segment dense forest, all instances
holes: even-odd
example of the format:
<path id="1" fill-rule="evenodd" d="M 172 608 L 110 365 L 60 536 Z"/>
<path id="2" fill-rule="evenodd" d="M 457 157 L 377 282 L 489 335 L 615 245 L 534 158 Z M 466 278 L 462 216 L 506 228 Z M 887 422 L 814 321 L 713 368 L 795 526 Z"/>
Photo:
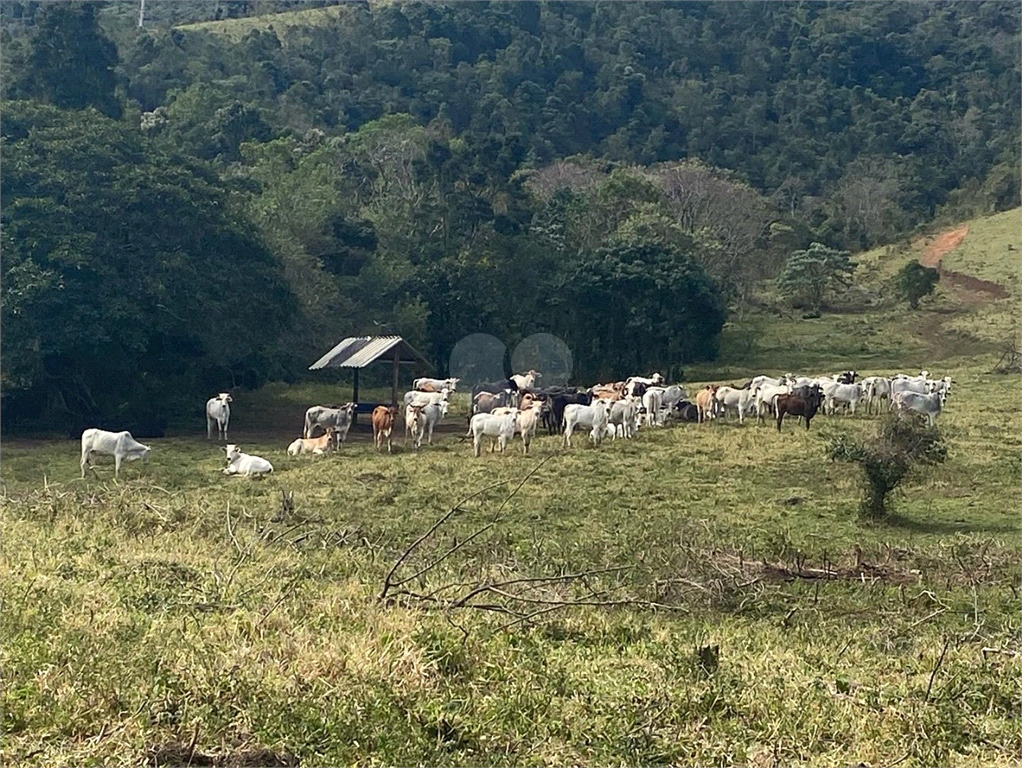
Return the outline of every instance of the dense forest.
<path id="1" fill-rule="evenodd" d="M 764 280 L 776 278 L 790 255 L 813 245 L 855 253 L 934 222 L 1020 205 L 1020 8 L 1016 2 L 633 2 L 193 2 L 147 0 L 142 27 L 138 2 L 44 3 L 0 3 L 2 77 L 2 392 L 5 424 L 71 417 L 172 416 L 219 389 L 301 376 L 310 362 L 344 335 L 399 333 L 429 356 L 442 374 L 455 342 L 472 332 L 492 333 L 511 349 L 528 334 L 547 331 L 568 342 L 575 360 L 575 379 L 586 382 L 658 368 L 678 376 L 684 363 L 714 358 L 727 313 L 746 306 Z"/>

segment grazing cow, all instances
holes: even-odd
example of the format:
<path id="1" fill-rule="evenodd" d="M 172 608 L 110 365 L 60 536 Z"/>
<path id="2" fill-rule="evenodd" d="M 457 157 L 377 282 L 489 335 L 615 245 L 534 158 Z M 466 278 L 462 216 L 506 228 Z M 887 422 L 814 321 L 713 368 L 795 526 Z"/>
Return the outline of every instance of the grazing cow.
<path id="1" fill-rule="evenodd" d="M 900 413 L 915 412 L 926 416 L 928 426 L 933 427 L 937 416 L 941 413 L 944 401 L 939 393 L 923 394 L 912 392 L 901 392 L 894 396 L 894 404 Z"/>
<path id="2" fill-rule="evenodd" d="M 385 438 L 386 441 L 388 453 L 392 453 L 392 435 L 394 426 L 397 416 L 397 405 L 386 406 L 380 405 L 375 408 L 371 415 L 371 420 L 374 438 L 374 443 L 377 450 L 381 450 Z"/>
<path id="3" fill-rule="evenodd" d="M 412 391 L 406 392 L 403 398 L 403 402 L 405 406 L 414 405 L 424 406 L 432 403 L 436 403 L 449 400 L 450 390 L 446 388 L 442 388 L 439 392 Z"/>
<path id="4" fill-rule="evenodd" d="M 699 423 L 702 423 L 708 419 L 717 417 L 715 395 L 719 388 L 718 385 L 708 385 L 697 393 L 695 402 L 698 409 Z"/>
<path id="5" fill-rule="evenodd" d="M 838 405 L 847 405 L 852 415 L 854 415 L 857 405 L 863 394 L 862 384 L 847 384 L 835 383 L 824 388 L 825 406 L 825 412 L 829 415 L 833 415 Z"/>
<path id="6" fill-rule="evenodd" d="M 519 389 L 530 389 L 535 387 L 536 383 L 543 375 L 539 372 L 531 369 L 525 374 L 515 374 L 510 377 L 510 380 L 514 381 Z"/>
<path id="7" fill-rule="evenodd" d="M 687 400 L 682 400 L 675 404 L 674 409 L 677 412 L 678 418 L 681 422 L 695 423 L 699 422 L 699 409 L 695 404 Z"/>
<path id="8" fill-rule="evenodd" d="M 212 439 L 214 423 L 217 428 L 218 438 L 226 440 L 230 414 L 230 408 L 228 404 L 232 401 L 231 395 L 227 393 L 220 393 L 215 397 L 208 400 L 205 408 L 207 423 L 207 439 Z"/>
<path id="9" fill-rule="evenodd" d="M 809 429 L 811 420 L 823 403 L 823 393 L 819 387 L 813 386 L 806 397 L 792 394 L 780 394 L 776 396 L 775 403 L 778 431 L 780 431 L 783 419 L 786 414 L 795 415 L 804 417 L 807 431 Z"/>
<path id="10" fill-rule="evenodd" d="M 353 421 L 356 410 L 356 404 L 350 402 L 339 408 L 316 406 L 311 407 L 306 411 L 303 435 L 306 439 L 315 437 L 314 432 L 318 429 L 326 430 L 330 427 L 334 427 L 335 445 L 345 441 Z"/>
<path id="11" fill-rule="evenodd" d="M 424 378 L 418 378 L 413 381 L 413 389 L 426 392 L 439 392 L 444 389 L 454 392 L 460 379 L 456 378 L 439 379 L 422 377 Z"/>
<path id="12" fill-rule="evenodd" d="M 755 406 L 755 392 L 748 389 L 737 389 L 732 387 L 725 386 L 718 388 L 714 396 L 722 416 L 726 419 L 728 409 L 736 410 L 740 424 L 743 424 L 745 415 L 751 413 Z"/>
<path id="13" fill-rule="evenodd" d="M 505 452 L 508 441 L 512 439 L 516 428 L 518 412 L 516 408 L 510 408 L 507 413 L 501 414 L 482 413 L 474 415 L 471 420 L 468 434 L 473 437 L 473 455 L 479 458 L 481 451 L 481 446 L 484 436 L 491 437 L 491 454 L 497 445 L 501 453 Z"/>
<path id="14" fill-rule="evenodd" d="M 877 376 L 871 376 L 863 379 L 862 384 L 864 388 L 864 398 L 866 402 L 867 414 L 873 413 L 873 404 L 876 403 L 877 413 L 881 412 L 882 401 L 886 400 L 889 409 L 891 405 L 891 380 L 886 378 Z"/>
<path id="15" fill-rule="evenodd" d="M 122 462 L 140 459 L 145 463 L 150 453 L 150 448 L 136 441 L 128 431 L 116 432 L 110 432 L 94 428 L 84 430 L 81 436 L 81 475 L 84 480 L 87 465 L 98 476 L 93 465 L 93 457 L 103 455 L 113 455 L 115 463 L 115 479 L 118 475 Z"/>
<path id="16" fill-rule="evenodd" d="M 606 433 L 609 418 L 610 402 L 597 400 L 590 405 L 569 404 L 564 407 L 564 421 L 565 427 L 562 442 L 563 447 L 571 447 L 570 438 L 576 426 L 591 427 L 590 438 L 597 447 Z"/>
<path id="17" fill-rule="evenodd" d="M 326 428 L 326 432 L 321 436 L 314 438 L 299 438 L 295 440 L 288 446 L 287 450 L 288 456 L 296 456 L 306 453 L 321 455 L 327 452 L 336 444 L 336 427 L 331 425 Z"/>
<path id="18" fill-rule="evenodd" d="M 228 444 L 225 449 L 228 466 L 222 470 L 225 475 L 242 475 L 250 479 L 255 476 L 259 476 L 273 472 L 273 468 L 270 462 L 263 458 L 241 452 L 236 444 Z"/>

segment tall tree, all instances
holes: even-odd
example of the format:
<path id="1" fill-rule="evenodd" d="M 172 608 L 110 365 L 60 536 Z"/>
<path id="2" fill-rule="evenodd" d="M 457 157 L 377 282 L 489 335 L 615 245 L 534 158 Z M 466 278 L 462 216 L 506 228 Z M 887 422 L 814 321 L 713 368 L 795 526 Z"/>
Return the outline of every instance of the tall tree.
<path id="1" fill-rule="evenodd" d="M 778 280 L 778 287 L 782 293 L 792 298 L 811 312 L 818 314 L 821 310 L 825 300 L 829 295 L 847 288 L 850 284 L 851 276 L 856 266 L 848 252 L 832 249 L 814 241 L 808 249 L 797 251 L 791 254 Z"/>
<path id="2" fill-rule="evenodd" d="M 35 24 L 24 61 L 13 63 L 14 76 L 10 96 L 37 99 L 59 107 L 78 110 L 93 107 L 108 117 L 119 118 L 122 114 L 122 106 L 116 95 L 118 54 L 116 46 L 99 28 L 98 14 L 101 4 L 92 2 L 47 3 L 35 17 Z"/>

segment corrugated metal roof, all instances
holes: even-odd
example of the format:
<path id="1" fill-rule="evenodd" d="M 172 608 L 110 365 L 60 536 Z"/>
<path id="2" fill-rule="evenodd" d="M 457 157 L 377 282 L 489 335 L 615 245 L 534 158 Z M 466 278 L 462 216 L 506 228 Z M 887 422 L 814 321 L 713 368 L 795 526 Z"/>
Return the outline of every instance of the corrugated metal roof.
<path id="1" fill-rule="evenodd" d="M 322 357 L 310 366 L 310 370 L 332 367 L 364 368 L 378 359 L 396 346 L 401 345 L 398 353 L 402 362 L 418 362 L 428 368 L 432 367 L 424 357 L 400 336 L 383 336 L 379 337 L 352 337 L 344 339 Z"/>

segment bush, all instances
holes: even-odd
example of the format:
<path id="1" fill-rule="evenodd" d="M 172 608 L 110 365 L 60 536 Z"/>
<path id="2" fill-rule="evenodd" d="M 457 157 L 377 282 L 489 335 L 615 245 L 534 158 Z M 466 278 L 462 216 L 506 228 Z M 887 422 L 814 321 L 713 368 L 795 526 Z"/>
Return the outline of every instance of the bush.
<path id="1" fill-rule="evenodd" d="M 905 265 L 897 274 L 895 286 L 897 297 L 908 301 L 912 309 L 917 309 L 920 299 L 933 293 L 940 278 L 938 270 L 924 266 L 917 261 L 912 261 Z"/>
<path id="2" fill-rule="evenodd" d="M 864 443 L 851 440 L 848 435 L 841 435 L 830 444 L 828 453 L 831 459 L 859 464 L 864 470 L 863 495 L 860 510 L 863 517 L 874 520 L 886 517 L 889 513 L 888 496 L 908 475 L 913 465 L 930 465 L 944 462 L 947 450 L 938 428 L 922 425 L 918 420 L 890 416 L 880 422 L 873 437 Z"/>

